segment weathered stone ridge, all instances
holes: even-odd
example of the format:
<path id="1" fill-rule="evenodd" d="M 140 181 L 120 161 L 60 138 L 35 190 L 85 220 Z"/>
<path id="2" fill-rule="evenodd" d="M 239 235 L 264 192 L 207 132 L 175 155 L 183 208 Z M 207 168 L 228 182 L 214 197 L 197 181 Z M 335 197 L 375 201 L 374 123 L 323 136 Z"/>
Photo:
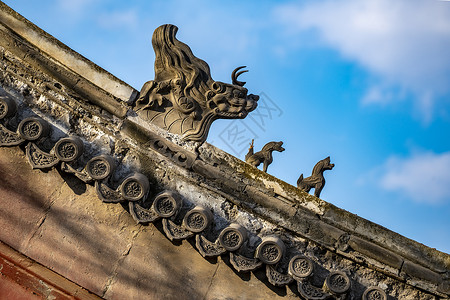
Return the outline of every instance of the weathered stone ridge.
<path id="1" fill-rule="evenodd" d="M 358 299 L 369 293 L 374 286 L 394 299 L 428 299 L 445 298 L 449 296 L 450 255 L 429 248 L 327 203 L 273 177 L 210 145 L 183 141 L 178 137 L 144 121 L 132 111 L 131 103 L 136 91 L 66 47 L 1 4 L 0 17 L 0 43 L 1 47 L 0 84 L 2 93 L 17 103 L 17 114 L 0 121 L 13 135 L 24 119 L 38 117 L 50 123 L 48 136 L 35 142 L 20 140 L 27 147 L 1 148 L 0 170 L 2 178 L 0 207 L 2 211 L 0 239 L 16 249 L 102 297 L 116 299 L 145 297 L 175 299 L 182 297 L 194 299 L 236 299 L 309 298 L 308 293 L 314 290 L 317 294 Z M 67 136 L 79 136 L 84 149 L 84 153 L 71 163 L 63 164 L 58 161 L 44 172 L 31 169 L 26 162 L 31 146 L 53 156 L 52 149 Z M 117 166 L 109 179 L 86 177 L 85 170 L 91 159 L 107 154 Z M 131 172 L 141 172 L 148 180 L 148 191 L 146 197 L 127 195 L 124 188 Z M 311 265 L 314 271 L 302 273 L 300 268 L 293 268 L 294 257 L 304 264 Z M 99 81 L 83 74 L 86 69 L 105 79 Z M 213 257 L 205 261 L 193 247 L 204 257 Z M 342 282 L 335 287 L 331 282 Z M 132 217 L 141 224 L 137 226 Z"/>
<path id="2" fill-rule="evenodd" d="M 81 96 L 109 112 L 123 117 L 126 112 L 126 108 L 122 103 L 130 103 L 135 101 L 137 93 L 132 87 L 120 80 L 71 49 L 18 14 L 11 9 L 2 2 L 0 2 L 0 14 L 1 30 L 3 45 L 13 45 L 10 49 L 16 55 L 32 66 L 42 70 L 52 76 L 53 75 L 64 85 L 72 89 Z M 27 42 L 15 44 L 16 37 Z"/>

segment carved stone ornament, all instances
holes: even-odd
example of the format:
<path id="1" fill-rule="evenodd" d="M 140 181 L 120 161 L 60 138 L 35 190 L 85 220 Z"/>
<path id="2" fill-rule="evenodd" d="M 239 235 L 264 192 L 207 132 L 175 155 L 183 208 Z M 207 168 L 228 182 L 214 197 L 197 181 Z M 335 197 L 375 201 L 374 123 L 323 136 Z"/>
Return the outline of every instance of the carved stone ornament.
<path id="1" fill-rule="evenodd" d="M 4 99 L 3 97 L 0 97 L 0 119 L 1 119 L 5 118 L 8 114 L 8 106 L 5 100 L 9 98 Z"/>
<path id="2" fill-rule="evenodd" d="M 289 263 L 288 272 L 289 274 L 295 278 L 295 279 L 300 280 L 304 279 L 312 275 L 314 268 L 313 262 L 308 258 L 304 256 L 299 255 L 295 255 L 297 256 L 292 257 Z"/>
<path id="3" fill-rule="evenodd" d="M 73 174 L 78 178 L 84 182 L 87 183 L 93 181 L 93 178 L 87 173 L 86 168 L 81 168 L 83 169 L 79 170 L 72 166 L 70 163 L 62 162 L 61 165 L 61 170 L 67 173 L 69 173 Z"/>
<path id="4" fill-rule="evenodd" d="M 194 233 L 190 231 L 185 229 L 183 226 L 179 226 L 169 219 L 164 218 L 163 220 L 162 218 L 163 229 L 166 235 L 171 241 L 178 240 L 186 239 L 191 237 L 195 234 Z"/>
<path id="5" fill-rule="evenodd" d="M 282 141 L 278 142 L 269 142 L 263 147 L 261 151 L 254 153 L 253 146 L 253 139 L 249 149 L 249 150 L 245 157 L 245 161 L 252 166 L 257 167 L 263 162 L 263 171 L 266 172 L 268 167 L 273 161 L 273 156 L 272 152 L 274 151 L 283 152 L 285 149 L 282 147 L 283 143 Z"/>
<path id="6" fill-rule="evenodd" d="M 247 71 L 238 71 L 244 67 L 236 68 L 232 74 L 232 84 L 215 81 L 211 78 L 209 66 L 206 62 L 194 56 L 189 46 L 176 39 L 177 26 L 167 24 L 156 28 L 152 38 L 152 42 L 155 53 L 155 79 L 147 82 L 143 86 L 136 104 L 135 109 L 140 117 L 172 133 L 182 135 L 184 139 L 195 141 L 205 141 L 212 122 L 219 118 L 226 119 L 241 119 L 256 108 L 259 96 L 248 94 L 248 90 L 242 86 L 246 83 L 237 80 L 238 76 Z"/>
<path id="7" fill-rule="evenodd" d="M 368 287 L 363 294 L 362 299 L 363 300 L 387 300 L 387 296 L 385 292 L 381 289 L 379 287 L 373 286 L 372 287 Z"/>
<path id="8" fill-rule="evenodd" d="M 1 124 L 0 125 L 0 146 L 15 146 L 20 144 L 25 141 L 20 134 L 15 132 L 11 131 Z M 17 110 L 17 106 L 14 100 L 7 96 L 0 96 L 0 120 L 12 117 L 16 114 Z"/>
<path id="9" fill-rule="evenodd" d="M 183 223 L 184 227 L 191 231 L 195 233 L 198 233 L 206 229 L 212 221 L 213 217 L 211 211 L 200 206 L 198 206 L 187 212 L 183 220 Z"/>
<path id="10" fill-rule="evenodd" d="M 9 130 L 1 124 L 0 125 L 0 146 L 15 146 L 21 144 L 25 141 L 20 134 L 17 133 Z"/>
<path id="11" fill-rule="evenodd" d="M 247 230 L 239 224 L 234 223 L 222 230 L 218 238 L 221 245 L 228 251 L 234 251 L 238 250 L 247 239 L 248 237 Z"/>
<path id="12" fill-rule="evenodd" d="M 340 271 L 332 271 L 327 277 L 324 283 L 325 290 L 330 292 L 333 294 L 338 295 L 343 294 L 349 291 L 351 284 L 350 280 L 346 274 Z"/>
<path id="13" fill-rule="evenodd" d="M 115 167 L 114 159 L 111 156 L 107 155 L 100 155 L 95 157 L 94 157 L 88 161 L 88 162 L 85 169 L 89 176 L 96 180 L 102 180 L 106 178 L 111 175 L 114 171 Z"/>
<path id="14" fill-rule="evenodd" d="M 332 296 L 321 289 L 314 286 L 307 280 L 303 280 L 305 281 L 298 281 L 298 285 L 297 283 L 299 293 L 300 293 L 303 298 L 309 300 L 321 300 L 328 299 Z"/>
<path id="15" fill-rule="evenodd" d="M 62 138 L 54 145 L 55 154 L 60 161 L 66 162 L 70 162 L 74 161 L 81 156 L 84 150 L 84 145 L 80 138 L 76 137 L 70 137 L 66 138 Z"/>
<path id="16" fill-rule="evenodd" d="M 146 176 L 140 173 L 135 173 L 125 179 L 120 186 L 120 192 L 123 198 L 129 201 L 137 201 L 143 198 L 148 193 L 150 186 L 148 179 Z"/>
<path id="17" fill-rule="evenodd" d="M 47 122 L 39 118 L 34 117 L 30 117 L 25 119 L 21 121 L 18 127 L 19 134 L 26 140 L 31 141 L 35 141 L 39 139 L 48 135 L 49 131 L 49 126 Z"/>
<path id="18" fill-rule="evenodd" d="M 182 201 L 179 194 L 172 191 L 166 191 L 157 195 L 153 203 L 153 208 L 156 213 L 161 217 L 168 218 L 176 215 L 181 207 Z"/>
<path id="19" fill-rule="evenodd" d="M 330 163 L 330 157 L 327 157 L 316 164 L 313 169 L 311 177 L 303 178 L 303 174 L 301 174 L 297 182 L 297 187 L 301 190 L 308 192 L 313 188 L 315 189 L 314 195 L 319 198 L 322 190 L 325 184 L 325 179 L 323 175 L 324 171 L 333 169 L 335 165 Z"/>
<path id="20" fill-rule="evenodd" d="M 289 284 L 294 281 L 294 279 L 291 275 L 287 274 L 283 274 L 277 271 L 274 265 L 266 265 L 266 275 L 268 279 L 268 280 L 272 285 L 279 286 L 284 286 Z"/>
<path id="21" fill-rule="evenodd" d="M 95 188 L 99 199 L 106 203 L 117 203 L 125 201 L 120 192 L 118 189 L 115 190 L 111 188 L 106 184 L 100 181 L 95 181 Z"/>
<path id="22" fill-rule="evenodd" d="M 269 236 L 263 238 L 261 243 L 258 246 L 256 250 L 255 257 L 259 258 L 263 263 L 268 264 L 275 264 L 279 262 L 284 254 L 285 250 L 285 246 L 283 242 L 279 237 L 273 236 Z"/>
<path id="23" fill-rule="evenodd" d="M 150 134 L 147 134 L 151 136 L 146 144 L 163 155 L 169 158 L 178 164 L 186 168 L 190 168 L 192 165 L 196 157 L 193 153 L 187 151 L 183 148 L 176 145 L 163 140 L 159 136 Z"/>
<path id="24" fill-rule="evenodd" d="M 237 271 L 242 272 L 247 272 L 252 271 L 262 266 L 262 261 L 256 258 L 248 258 L 240 254 L 231 252 L 230 255 L 230 261 L 233 266 Z"/>
<path id="25" fill-rule="evenodd" d="M 0 120 L 4 119 L 5 118 L 9 118 L 15 115 L 17 110 L 17 106 L 14 100 L 7 96 L 0 96 Z"/>
<path id="26" fill-rule="evenodd" d="M 26 155 L 33 169 L 43 169 L 50 168 L 56 165 L 59 161 L 56 155 L 42 151 L 37 145 L 31 142 L 27 144 L 26 149 Z"/>
<path id="27" fill-rule="evenodd" d="M 196 237 L 196 246 L 198 250 L 203 257 L 212 257 L 221 255 L 225 253 L 226 249 L 220 245 L 221 244 L 217 241 L 213 243 L 201 234 L 197 234 Z"/>
<path id="28" fill-rule="evenodd" d="M 153 207 L 152 206 L 149 210 L 143 207 L 136 202 L 130 200 L 129 205 L 129 209 L 132 216 L 137 222 L 142 223 L 147 223 L 156 221 L 156 220 L 161 218 L 161 216 L 154 211 Z"/>

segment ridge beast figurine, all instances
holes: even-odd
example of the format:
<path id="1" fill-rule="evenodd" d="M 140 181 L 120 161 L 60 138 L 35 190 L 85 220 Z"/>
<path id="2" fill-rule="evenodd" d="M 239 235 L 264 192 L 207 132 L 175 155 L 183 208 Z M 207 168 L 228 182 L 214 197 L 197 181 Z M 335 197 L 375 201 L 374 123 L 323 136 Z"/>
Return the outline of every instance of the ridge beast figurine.
<path id="1" fill-rule="evenodd" d="M 194 56 L 189 46 L 176 39 L 177 27 L 173 25 L 167 24 L 159 27 L 154 31 L 152 42 L 155 53 L 155 79 L 144 83 L 134 109 L 140 117 L 172 133 L 182 135 L 184 140 L 198 141 L 202 142 L 206 140 L 210 126 L 217 119 L 243 119 L 256 108 L 259 96 L 248 93 L 247 89 L 243 87 L 245 83 L 237 79 L 239 75 L 247 71 L 240 67 L 236 68 L 232 73 L 232 84 L 215 81 L 211 78 L 209 66 L 206 62 Z"/>
<path id="2" fill-rule="evenodd" d="M 322 190 L 325 184 L 325 179 L 322 173 L 326 170 L 332 170 L 335 165 L 330 163 L 330 156 L 324 159 L 319 161 L 314 167 L 312 171 L 312 176 L 305 178 L 303 178 L 303 174 L 301 174 L 297 182 L 298 189 L 308 192 L 313 188 L 315 189 L 314 195 L 319 198 Z"/>
<path id="3" fill-rule="evenodd" d="M 270 142 L 263 146 L 262 150 L 258 152 L 254 153 L 253 146 L 254 140 L 252 140 L 249 150 L 245 157 L 245 161 L 250 164 L 257 167 L 263 162 L 263 171 L 266 172 L 269 165 L 272 163 L 273 159 L 272 152 L 275 151 L 282 152 L 285 150 L 282 146 L 283 142 L 282 141 L 278 142 Z"/>

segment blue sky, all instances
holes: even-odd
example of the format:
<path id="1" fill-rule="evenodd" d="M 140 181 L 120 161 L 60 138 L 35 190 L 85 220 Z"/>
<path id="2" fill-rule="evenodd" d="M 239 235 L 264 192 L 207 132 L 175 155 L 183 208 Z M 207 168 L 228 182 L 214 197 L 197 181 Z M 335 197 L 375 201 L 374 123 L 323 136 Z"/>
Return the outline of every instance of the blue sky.
<path id="1" fill-rule="evenodd" d="M 450 254 L 450 2 L 429 0 L 270 1 L 194 1 L 179 1 L 45 0 L 41 1 L 5 0 L 7 4 L 25 17 L 75 50 L 139 90 L 144 82 L 153 79 L 154 55 L 150 40 L 153 30 L 161 24 L 170 23 L 179 26 L 178 39 L 189 45 L 196 56 L 209 63 L 214 80 L 230 82 L 230 73 L 236 66 L 246 65 L 250 71 L 241 77 L 250 92 L 261 95 L 260 107 L 244 120 L 235 121 L 225 120 L 215 121 L 207 141 L 243 160 L 248 140 L 254 137 L 256 149 L 270 141 L 284 141 L 285 153 L 274 153 L 274 161 L 267 171 L 293 185 L 302 172 L 308 177 L 315 163 L 329 155 L 336 168 L 325 173 L 327 183 L 320 198 L 429 246 Z"/>

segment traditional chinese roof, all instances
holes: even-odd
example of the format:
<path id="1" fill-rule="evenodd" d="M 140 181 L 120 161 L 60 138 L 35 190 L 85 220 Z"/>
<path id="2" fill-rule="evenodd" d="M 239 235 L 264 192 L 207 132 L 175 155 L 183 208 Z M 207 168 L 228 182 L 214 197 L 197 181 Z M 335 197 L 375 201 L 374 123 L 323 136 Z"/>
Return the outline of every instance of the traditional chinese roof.
<path id="1" fill-rule="evenodd" d="M 173 132 L 139 113 L 136 104 L 141 93 L 69 48 L 0 2 L 0 151 L 1 195 L 0 240 L 26 255 L 99 296 L 106 298 L 131 298 L 135 297 L 211 299 L 221 298 L 266 299 L 271 298 L 346 299 L 420 299 L 447 298 L 450 294 L 450 256 L 416 242 L 326 202 L 280 180 L 201 140 L 186 138 L 183 132 Z M 227 89 L 236 89 L 237 81 L 211 90 L 203 100 L 214 102 Z M 149 83 L 144 106 L 151 110 L 151 102 L 154 85 Z M 193 116 L 188 105 L 180 109 L 189 117 Z M 255 98 L 247 97 L 249 114 Z M 210 106 L 201 106 L 200 114 Z"/>

